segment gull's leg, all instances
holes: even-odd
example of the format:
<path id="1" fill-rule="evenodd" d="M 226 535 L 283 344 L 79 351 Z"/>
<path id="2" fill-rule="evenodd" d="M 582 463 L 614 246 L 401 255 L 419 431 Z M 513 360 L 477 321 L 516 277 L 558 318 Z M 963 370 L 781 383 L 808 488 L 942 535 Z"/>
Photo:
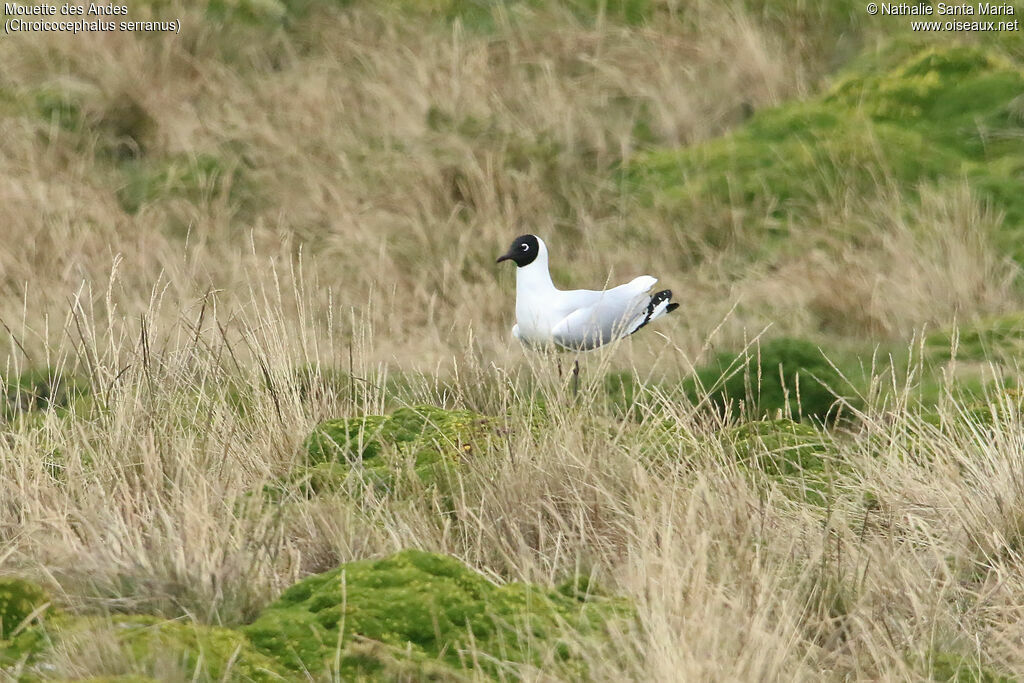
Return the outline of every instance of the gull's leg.
<path id="1" fill-rule="evenodd" d="M 572 386 L 573 388 L 573 394 L 575 397 L 578 393 L 579 383 L 579 363 L 577 358 L 574 361 Z"/>
<path id="2" fill-rule="evenodd" d="M 556 356 L 556 365 L 558 373 L 559 378 L 561 379 L 563 375 L 560 356 Z"/>

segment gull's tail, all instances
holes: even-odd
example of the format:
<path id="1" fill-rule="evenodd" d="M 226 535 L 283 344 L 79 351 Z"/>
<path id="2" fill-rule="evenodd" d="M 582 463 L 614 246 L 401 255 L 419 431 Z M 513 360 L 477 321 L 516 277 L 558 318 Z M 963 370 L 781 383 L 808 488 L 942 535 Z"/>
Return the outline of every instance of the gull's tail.
<path id="1" fill-rule="evenodd" d="M 634 333 L 653 320 L 673 311 L 680 306 L 679 304 L 671 302 L 672 292 L 667 289 L 652 294 L 650 299 L 643 314 L 636 319 L 629 330 L 628 334 Z"/>

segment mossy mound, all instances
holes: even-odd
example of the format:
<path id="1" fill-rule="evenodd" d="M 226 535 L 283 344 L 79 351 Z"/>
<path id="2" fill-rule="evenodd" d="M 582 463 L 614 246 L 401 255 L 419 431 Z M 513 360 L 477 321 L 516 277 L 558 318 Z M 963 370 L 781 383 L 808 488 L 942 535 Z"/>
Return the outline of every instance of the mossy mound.
<path id="1" fill-rule="evenodd" d="M 308 454 L 311 462 L 316 463 L 337 460 L 347 461 L 357 459 L 365 462 L 381 456 L 388 446 L 413 446 L 434 451 L 454 449 L 470 451 L 475 436 L 491 423 L 488 418 L 467 410 L 448 410 L 427 405 L 399 408 L 389 416 L 366 416 L 325 421 L 319 425 L 307 441 Z"/>
<path id="2" fill-rule="evenodd" d="M 44 638 L 38 626 L 49 611 L 49 598 L 44 590 L 36 584 L 24 580 L 7 578 L 0 580 L 0 673 L 4 672 L 4 667 L 20 664 L 32 659 L 43 648 Z"/>
<path id="3" fill-rule="evenodd" d="M 404 13 L 414 13 L 451 22 L 458 21 L 468 28 L 483 31 L 494 30 L 496 13 L 503 12 L 513 17 L 517 12 L 552 9 L 571 12 L 577 20 L 585 24 L 591 24 L 601 18 L 605 20 L 633 25 L 644 24 L 655 11 L 655 3 L 650 0 L 562 0 L 558 2 L 550 0 L 389 0 L 388 4 L 396 11 Z"/>
<path id="4" fill-rule="evenodd" d="M 982 665 L 974 658 L 948 652 L 938 652 L 931 655 L 928 662 L 929 673 L 932 680 L 947 683 L 1010 683 L 1016 679 L 996 672 Z"/>
<path id="5" fill-rule="evenodd" d="M 86 82 L 69 79 L 63 79 L 42 85 L 31 95 L 36 113 L 48 122 L 55 124 L 64 130 L 75 131 L 83 125 L 83 102 L 98 97 L 98 89 Z"/>
<path id="6" fill-rule="evenodd" d="M 314 489 L 321 490 L 355 472 L 362 480 L 389 487 L 404 472 L 412 472 L 424 483 L 433 483 L 462 459 L 484 449 L 495 427 L 491 419 L 467 410 L 447 410 L 431 406 L 422 405 L 398 409 L 388 416 L 369 416 L 332 420 L 321 423 L 307 440 L 308 466 L 292 474 L 312 483 Z"/>
<path id="7" fill-rule="evenodd" d="M 352 4 L 353 0 L 330 0 L 326 3 L 315 0 L 208 0 L 206 7 L 206 18 L 213 22 L 235 25 L 240 23 L 261 28 L 291 28 L 297 23 L 307 18 L 315 10 L 344 8 Z"/>
<path id="8" fill-rule="evenodd" d="M 74 375 L 51 368 L 39 368 L 25 371 L 18 375 L 6 379 L 2 412 L 4 418 L 9 419 L 16 415 L 36 411 L 43 411 L 51 409 L 67 409 L 90 392 L 86 381 Z"/>
<path id="9" fill-rule="evenodd" d="M 279 0 L 210 0 L 207 4 L 207 17 L 214 21 L 232 20 L 256 24 L 276 24 L 282 22 L 289 16 L 289 5 Z"/>
<path id="10" fill-rule="evenodd" d="M 194 203 L 204 203 L 222 197 L 239 204 L 252 193 L 242 166 L 223 157 L 209 154 L 171 156 L 167 158 L 139 160 L 121 165 L 125 183 L 116 192 L 121 206 L 128 213 L 136 213 L 145 205 L 160 199 L 179 199 Z"/>
<path id="11" fill-rule="evenodd" d="M 93 677 L 82 679 L 77 683 L 156 683 L 157 679 L 147 676 L 130 674 L 128 675 Z"/>
<path id="12" fill-rule="evenodd" d="M 654 9 L 652 0 L 565 0 L 558 2 L 547 0 L 388 0 L 371 2 L 355 0 L 335 0 L 325 3 L 318 3 L 313 0 L 208 0 L 206 14 L 210 20 L 220 22 L 238 22 L 261 27 L 293 27 L 296 23 L 309 17 L 313 12 L 328 9 L 341 9 L 354 5 L 372 6 L 388 12 L 448 23 L 458 22 L 469 30 L 488 32 L 494 30 L 497 16 L 502 13 L 513 17 L 520 12 L 541 10 L 551 8 L 570 11 L 580 22 L 591 23 L 599 17 L 628 24 L 641 24 L 650 17 Z"/>
<path id="13" fill-rule="evenodd" d="M 255 650 L 250 642 L 239 631 L 184 622 L 171 622 L 155 616 L 119 614 L 107 617 L 91 616 L 67 618 L 50 630 L 49 636 L 63 651 L 74 654 L 78 650 L 99 648 L 114 668 L 110 673 L 113 677 L 93 680 L 132 681 L 174 679 L 204 681 L 280 681 L 286 679 L 287 670 L 271 658 Z M 32 671 L 42 672 L 47 670 L 44 654 L 32 667 Z"/>
<path id="14" fill-rule="evenodd" d="M 650 0 L 572 0 L 568 4 L 582 20 L 592 20 L 598 16 L 632 25 L 640 25 L 647 21 L 652 15 L 655 10 L 655 3 Z"/>
<path id="15" fill-rule="evenodd" d="M 603 379 L 603 391 L 610 405 L 617 414 L 627 415 L 632 411 L 645 392 L 659 385 L 651 385 L 643 382 L 631 371 L 608 372 Z"/>
<path id="16" fill-rule="evenodd" d="M 111 623 L 119 643 L 130 658 L 135 673 L 141 672 L 158 677 L 170 667 L 198 680 L 281 681 L 284 670 L 273 659 L 255 650 L 243 634 L 229 629 L 179 622 L 169 622 L 153 616 L 120 616 L 111 617 Z"/>
<path id="17" fill-rule="evenodd" d="M 35 114 L 65 131 L 74 134 L 90 132 L 88 146 L 94 145 L 94 151 L 105 157 L 122 160 L 142 156 L 153 143 L 157 129 L 157 123 L 136 96 L 126 91 L 106 91 L 87 79 L 66 76 L 51 80 L 23 93 L 21 97 L 26 106 L 26 113 L 34 109 Z"/>
<path id="18" fill-rule="evenodd" d="M 996 430 L 1000 431 L 1017 429 L 1024 411 L 1024 390 L 1017 388 L 1004 388 L 1000 389 L 986 388 L 979 395 L 973 396 L 968 394 L 958 399 L 957 403 L 944 409 L 935 408 L 922 412 L 921 417 L 922 422 L 953 432 L 965 430 L 972 432 Z"/>
<path id="19" fill-rule="evenodd" d="M 968 324 L 960 325 L 955 329 L 942 330 L 931 333 L 925 338 L 925 350 L 933 360 L 948 359 L 952 357 L 961 360 L 1012 364 L 1016 360 L 1024 359 L 1024 314 L 1017 313 L 1008 315 L 981 319 Z"/>
<path id="20" fill-rule="evenodd" d="M 8 639 L 17 631 L 27 626 L 26 621 L 29 617 L 40 618 L 45 610 L 44 606 L 49 603 L 49 598 L 43 589 L 34 583 L 18 579 L 0 579 L 0 640 Z"/>
<path id="21" fill-rule="evenodd" d="M 572 668 L 571 641 L 579 633 L 595 633 L 603 621 L 624 609 L 616 601 L 584 599 L 523 584 L 496 586 L 452 557 L 411 550 L 384 559 L 353 562 L 325 573 L 309 577 L 288 589 L 244 630 L 256 648 L 298 672 L 307 671 L 315 675 L 330 672 L 344 679 L 363 677 L 391 678 L 411 668 L 448 679 L 468 669 L 515 678 L 515 664 L 551 665 L 557 663 Z"/>
<path id="22" fill-rule="evenodd" d="M 18 671 L 25 680 L 48 678 L 47 673 L 53 671 L 53 664 L 47 660 L 51 645 L 57 644 L 62 657 L 83 650 L 102 649 L 99 658 L 109 663 L 111 676 L 88 680 L 135 681 L 176 678 L 204 681 L 234 680 L 257 681 L 280 681 L 288 678 L 288 671 L 272 658 L 256 651 L 244 635 L 236 630 L 179 621 L 170 621 L 148 615 L 116 615 L 108 617 L 77 617 L 65 613 L 52 616 L 44 625 L 34 624 L 0 640 L 0 673 Z M 16 600 L 4 603 L 5 595 L 11 593 L 11 581 L 1 581 L 0 586 L 0 608 L 13 624 L 36 611 L 45 604 L 45 593 L 31 584 L 17 581 Z"/>
<path id="23" fill-rule="evenodd" d="M 729 436 L 742 462 L 772 475 L 786 476 L 811 471 L 824 471 L 828 447 L 818 431 L 811 426 L 786 419 L 746 422 L 731 429 Z"/>
<path id="24" fill-rule="evenodd" d="M 698 402 L 705 399 L 721 413 L 757 419 L 763 417 L 811 418 L 822 422 L 832 420 L 836 415 L 837 392 L 846 384 L 840 374 L 824 356 L 817 346 L 807 341 L 789 338 L 777 338 L 739 353 L 719 353 L 713 361 L 697 369 L 693 377 L 683 382 L 683 389 L 691 401 Z"/>
<path id="25" fill-rule="evenodd" d="M 444 20 L 449 22 L 458 21 L 468 28 L 490 30 L 493 26 L 494 13 L 498 11 L 513 11 L 521 7 L 536 7 L 539 3 L 535 0 L 491 0 L 484 2 L 473 0 L 390 0 L 380 5 L 389 6 L 392 10 L 406 14 L 410 13 Z"/>
<path id="26" fill-rule="evenodd" d="M 734 247 L 754 259 L 782 246 L 792 223 L 834 214 L 833 208 L 858 197 L 868 199 L 897 189 L 913 198 L 922 183 L 962 182 L 965 178 L 975 193 L 1005 215 L 1004 245 L 1020 260 L 1024 260 L 1024 193 L 1018 191 L 1024 178 L 1024 147 L 1018 143 L 1024 133 L 1024 68 L 998 52 L 963 46 L 929 47 L 913 51 L 901 43 L 884 55 L 860 61 L 828 93 L 814 100 L 787 105 L 756 114 L 747 125 L 730 135 L 690 148 L 652 151 L 632 159 L 623 175 L 642 205 L 687 223 L 697 240 L 717 247 Z"/>
<path id="27" fill-rule="evenodd" d="M 766 421 L 754 421 L 731 428 L 722 437 L 732 449 L 737 460 L 747 468 L 762 472 L 780 485 L 788 495 L 818 505 L 826 504 L 830 490 L 831 474 L 836 467 L 828 443 L 818 431 L 811 426 L 786 419 L 777 419 Z"/>
<path id="28" fill-rule="evenodd" d="M 955 46 L 929 47 L 900 58 L 905 48 L 895 47 L 892 56 L 884 54 L 871 59 L 871 68 L 861 73 L 852 73 L 837 82 L 825 98 L 824 102 L 857 109 L 867 114 L 873 120 L 915 129 L 941 145 L 971 159 L 990 161 L 1007 154 L 1021 155 L 1019 137 L 1024 128 L 1020 115 L 1022 106 L 1015 101 L 1024 91 L 1024 71 L 1006 56 L 979 47 Z"/>

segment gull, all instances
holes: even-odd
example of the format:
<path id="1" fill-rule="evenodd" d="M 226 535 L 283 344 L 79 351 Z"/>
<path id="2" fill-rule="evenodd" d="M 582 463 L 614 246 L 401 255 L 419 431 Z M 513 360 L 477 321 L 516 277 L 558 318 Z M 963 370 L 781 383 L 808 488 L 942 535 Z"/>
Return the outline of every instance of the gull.
<path id="1" fill-rule="evenodd" d="M 497 258 L 497 264 L 510 259 L 516 264 L 516 323 L 512 329 L 512 335 L 528 348 L 579 351 L 590 350 L 633 334 L 650 322 L 676 309 L 679 304 L 671 302 L 672 292 L 668 289 L 649 294 L 657 279 L 647 275 L 638 277 L 625 284 L 607 290 L 560 290 L 554 286 L 549 272 L 547 247 L 539 236 L 528 234 L 516 237 L 507 253 Z M 573 374 L 578 376 L 578 361 Z"/>

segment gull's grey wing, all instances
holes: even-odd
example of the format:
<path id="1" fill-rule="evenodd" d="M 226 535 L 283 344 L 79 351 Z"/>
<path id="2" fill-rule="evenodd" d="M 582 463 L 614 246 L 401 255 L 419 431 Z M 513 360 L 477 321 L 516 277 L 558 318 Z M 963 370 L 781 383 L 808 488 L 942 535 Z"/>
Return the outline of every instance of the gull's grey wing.
<path id="1" fill-rule="evenodd" d="M 626 336 L 637 328 L 643 319 L 650 298 L 647 292 L 657 281 L 655 277 L 641 276 L 624 285 L 601 292 L 598 298 L 589 297 L 590 304 L 575 310 L 560 321 L 552 329 L 552 340 L 563 348 L 585 350 L 593 349 L 614 339 Z"/>

